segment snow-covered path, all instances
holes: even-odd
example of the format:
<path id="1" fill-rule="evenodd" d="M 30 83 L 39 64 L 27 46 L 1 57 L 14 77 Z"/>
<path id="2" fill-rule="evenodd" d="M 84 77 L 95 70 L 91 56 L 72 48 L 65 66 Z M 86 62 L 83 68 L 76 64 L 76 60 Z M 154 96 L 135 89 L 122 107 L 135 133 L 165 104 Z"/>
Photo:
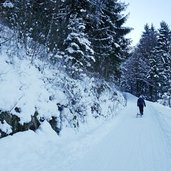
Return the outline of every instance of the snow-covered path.
<path id="1" fill-rule="evenodd" d="M 44 123 L 41 129 L 35 133 L 31 131 L 16 134 L 0 140 L 0 152 L 1 156 L 0 165 L 0 171 L 41 171 L 117 171 L 170 171 L 171 165 L 171 109 L 163 107 L 157 104 L 146 102 L 147 106 L 145 110 L 143 118 L 136 118 L 135 116 L 137 111 L 136 104 L 136 98 L 128 94 L 128 102 L 127 106 L 116 118 L 89 131 L 85 131 L 84 133 L 80 130 L 76 136 L 67 132 L 67 136 L 61 137 L 56 136 L 56 133 L 52 131 L 48 123 Z"/>
<path id="2" fill-rule="evenodd" d="M 169 143 L 165 133 L 159 119 L 155 109 L 154 108 L 151 103 L 147 103 L 147 107 L 145 110 L 145 114 L 143 118 L 136 118 L 135 115 L 136 110 L 135 109 L 136 99 L 131 97 L 128 101 L 128 107 L 123 111 L 122 122 L 109 132 L 109 134 L 96 146 L 92 150 L 88 152 L 86 156 L 82 158 L 82 160 L 74 164 L 68 169 L 73 171 L 75 167 L 79 171 L 115 171 L 113 170 L 120 171 L 169 171 L 171 167 L 171 159 Z"/>

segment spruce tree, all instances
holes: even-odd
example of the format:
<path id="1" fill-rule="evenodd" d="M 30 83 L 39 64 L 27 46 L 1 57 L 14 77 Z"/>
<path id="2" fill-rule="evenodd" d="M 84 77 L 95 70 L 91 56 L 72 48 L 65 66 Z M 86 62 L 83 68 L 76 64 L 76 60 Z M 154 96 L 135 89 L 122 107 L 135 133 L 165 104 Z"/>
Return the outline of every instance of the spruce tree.
<path id="1" fill-rule="evenodd" d="M 65 56 L 70 64 L 70 67 L 77 70 L 78 69 L 82 70 L 91 66 L 91 63 L 95 61 L 93 56 L 94 54 L 94 52 L 92 48 L 91 47 L 91 43 L 88 39 L 88 37 L 86 33 L 85 32 L 85 24 L 82 18 L 78 18 L 76 13 L 74 16 L 74 14 L 70 16 L 68 27 L 69 32 L 67 37 L 64 42 L 65 50 Z"/>
<path id="2" fill-rule="evenodd" d="M 145 93 L 148 99 L 153 100 L 153 101 L 156 100 L 156 96 L 158 84 L 158 75 L 156 65 L 157 64 L 156 57 L 156 53 L 155 48 L 157 44 L 157 36 L 158 34 L 153 25 L 152 24 L 150 28 L 148 24 L 147 23 L 144 27 L 144 31 L 139 42 L 138 47 L 139 50 L 143 55 L 147 61 L 147 63 L 149 70 L 147 73 L 146 78 L 147 76 L 148 80 L 145 84 L 147 84 L 148 87 Z"/>
<path id="3" fill-rule="evenodd" d="M 158 96 L 161 97 L 163 93 L 167 92 L 167 91 L 170 86 L 169 79 L 170 81 L 171 69 L 171 57 L 170 53 L 171 41 L 171 32 L 169 28 L 169 27 L 166 22 L 162 21 L 160 24 L 160 27 L 158 31 L 159 33 L 158 37 L 158 41 L 155 51 L 156 49 L 157 57 L 157 68 L 159 75 L 159 81 L 160 83 L 158 87 L 159 88 L 159 92 Z"/>
<path id="4" fill-rule="evenodd" d="M 88 22 L 87 26 L 89 29 L 88 34 L 89 34 L 92 45 L 95 52 L 95 59 L 96 61 L 94 67 L 95 71 L 107 79 L 109 79 L 112 75 L 116 77 L 117 79 L 119 76 L 119 67 L 122 61 L 125 60 L 128 50 L 129 42 L 130 44 L 129 40 L 124 37 L 127 33 L 129 33 L 131 29 L 127 27 L 123 27 L 123 25 L 126 21 L 127 20 L 127 16 L 122 13 L 126 8 L 126 5 L 117 0 L 113 1 L 114 0 L 109 0 L 103 1 L 97 0 L 94 6 L 90 7 L 95 9 L 93 11 L 87 20 L 92 22 Z"/>

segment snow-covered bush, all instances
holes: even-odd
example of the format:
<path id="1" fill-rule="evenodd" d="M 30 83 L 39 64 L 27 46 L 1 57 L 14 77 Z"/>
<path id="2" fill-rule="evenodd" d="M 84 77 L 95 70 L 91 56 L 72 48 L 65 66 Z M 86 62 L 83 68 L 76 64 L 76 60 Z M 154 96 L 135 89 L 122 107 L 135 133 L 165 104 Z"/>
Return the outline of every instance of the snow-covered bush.
<path id="1" fill-rule="evenodd" d="M 167 106 L 171 107 L 171 97 L 170 93 L 164 93 L 162 96 L 162 98 L 158 100 L 159 103 L 165 106 Z"/>

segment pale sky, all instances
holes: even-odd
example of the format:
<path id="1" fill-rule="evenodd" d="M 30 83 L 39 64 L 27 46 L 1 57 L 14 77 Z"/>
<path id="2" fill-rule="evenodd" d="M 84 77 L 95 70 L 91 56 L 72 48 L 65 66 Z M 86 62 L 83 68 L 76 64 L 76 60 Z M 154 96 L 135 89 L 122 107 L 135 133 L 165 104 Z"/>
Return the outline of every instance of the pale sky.
<path id="1" fill-rule="evenodd" d="M 127 37 L 131 38 L 133 41 L 133 45 L 136 45 L 138 42 L 144 29 L 144 26 L 147 22 L 149 25 L 153 24 L 156 29 L 157 29 L 160 27 L 160 23 L 161 21 L 165 21 L 170 27 L 171 29 L 171 0 L 122 0 L 121 2 L 129 3 L 129 7 L 128 5 L 125 15 L 126 13 L 130 13 L 129 17 L 125 25 L 131 27 L 135 28 L 134 29 Z"/>

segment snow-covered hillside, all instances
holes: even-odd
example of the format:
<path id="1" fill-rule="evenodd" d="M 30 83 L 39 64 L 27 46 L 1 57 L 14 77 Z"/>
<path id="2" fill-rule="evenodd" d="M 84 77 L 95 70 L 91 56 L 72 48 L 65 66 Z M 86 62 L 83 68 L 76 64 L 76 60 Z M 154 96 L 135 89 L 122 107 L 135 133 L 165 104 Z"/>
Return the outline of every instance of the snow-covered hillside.
<path id="1" fill-rule="evenodd" d="M 122 94 L 118 91 L 116 89 L 114 84 L 110 84 L 102 80 L 93 77 L 89 77 L 85 74 L 81 74 L 79 78 L 75 79 L 68 76 L 59 64 L 57 65 L 53 65 L 48 61 L 44 59 L 40 60 L 46 54 L 42 47 L 41 49 L 41 53 L 27 47 L 27 49 L 23 47 L 21 43 L 19 43 L 14 34 L 10 29 L 4 26 L 0 25 L 0 44 L 1 42 L 0 51 L 0 97 L 0 130 L 1 136 L 5 136 L 9 134 L 30 129 L 35 130 L 41 125 L 43 121 L 48 121 L 52 127 L 58 134 L 66 127 L 70 127 L 76 130 L 84 123 L 90 122 L 88 121 L 96 118 L 106 119 L 111 118 L 116 115 L 121 108 L 125 105 L 125 100 Z M 34 42 L 28 39 L 27 41 L 32 45 Z"/>
<path id="2" fill-rule="evenodd" d="M 137 98 L 127 94 L 127 107 L 122 110 L 116 118 L 104 123 L 103 121 L 98 127 L 94 122 L 80 128 L 77 134 L 74 134 L 69 128 L 63 132 L 63 136 L 59 137 L 56 134 L 50 127 L 48 123 L 44 122 L 36 132 L 30 131 L 15 134 L 15 135 L 4 138 L 0 140 L 0 144 L 1 158 L 0 162 L 1 170 L 6 171 L 41 171 L 54 171 L 58 170 L 63 171 L 96 171 L 94 170 L 103 171 L 114 171 L 112 170 L 121 171 L 169 171 L 171 167 L 171 116 L 170 118 L 171 109 L 156 103 L 146 102 L 147 106 L 145 110 L 143 118 L 136 118 L 136 114 L 137 110 L 136 103 Z"/>

